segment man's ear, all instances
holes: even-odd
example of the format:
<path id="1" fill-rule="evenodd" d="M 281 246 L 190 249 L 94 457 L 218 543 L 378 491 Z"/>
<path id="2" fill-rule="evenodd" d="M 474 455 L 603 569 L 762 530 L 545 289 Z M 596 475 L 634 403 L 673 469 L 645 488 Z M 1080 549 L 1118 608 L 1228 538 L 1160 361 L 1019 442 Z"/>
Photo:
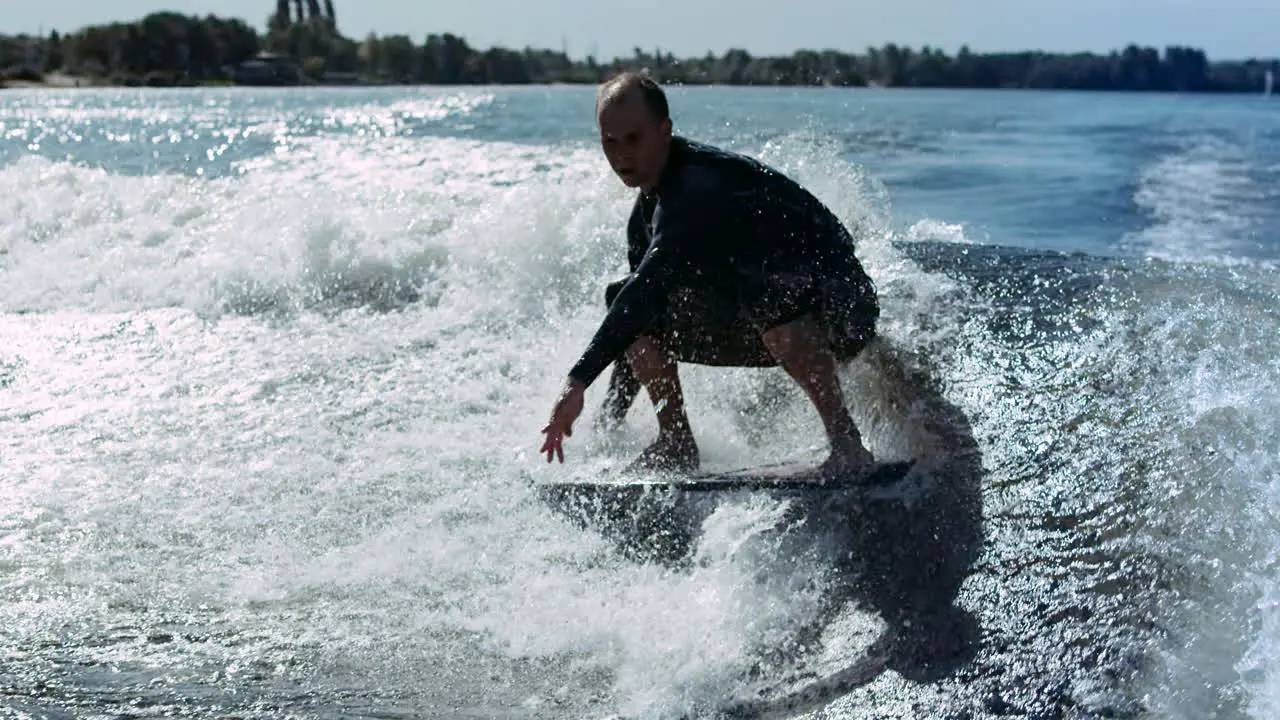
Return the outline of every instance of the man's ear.
<path id="1" fill-rule="evenodd" d="M 673 124 L 670 118 L 668 118 L 661 121 L 660 126 L 660 133 L 664 139 L 670 139 L 673 132 Z"/>

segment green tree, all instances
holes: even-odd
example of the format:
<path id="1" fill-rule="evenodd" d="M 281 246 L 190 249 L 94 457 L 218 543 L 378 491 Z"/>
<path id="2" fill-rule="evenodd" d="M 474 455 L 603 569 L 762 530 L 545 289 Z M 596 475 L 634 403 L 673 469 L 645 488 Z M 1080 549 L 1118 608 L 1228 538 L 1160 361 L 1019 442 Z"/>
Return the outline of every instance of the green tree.
<path id="1" fill-rule="evenodd" d="M 448 33 L 428 35 L 419 46 L 403 35 L 352 40 L 336 31 L 331 0 L 320 6 L 318 0 L 278 0 L 263 37 L 240 19 L 188 16 L 172 12 L 151 13 L 135 22 L 96 25 L 44 38 L 0 36 L 0 74 L 58 69 L 109 78 L 125 84 L 218 81 L 230 78 L 236 67 L 264 48 L 291 58 L 313 79 L 322 79 L 329 73 L 362 73 L 370 79 L 447 84 L 475 83 L 596 82 L 623 69 L 647 68 L 663 82 L 777 85 L 861 85 L 869 82 L 902 87 L 1046 88 L 1143 91 L 1213 92 L 1260 92 L 1267 70 L 1280 70 L 1278 61 L 1211 62 L 1202 50 L 1177 45 L 1158 50 L 1133 44 L 1110 53 L 978 53 L 964 45 L 953 59 L 935 47 L 913 48 L 892 43 L 857 54 L 832 49 L 796 51 L 788 56 L 756 57 L 744 49 L 681 59 L 657 47 L 650 54 L 638 47 L 627 57 L 608 60 L 591 56 L 576 62 L 562 52 L 543 49 L 473 48 L 461 37 Z"/>
<path id="2" fill-rule="evenodd" d="M 50 35 L 45 44 L 45 48 L 42 71 L 46 73 L 57 71 L 62 68 L 65 60 L 64 57 L 61 37 L 55 29 Z"/>
<path id="3" fill-rule="evenodd" d="M 359 55 L 362 73 L 374 77 L 380 77 L 383 65 L 381 44 L 376 33 L 370 32 L 360 46 Z"/>
<path id="4" fill-rule="evenodd" d="M 394 81 L 403 83 L 412 82 L 418 55 L 410 38 L 404 35 L 393 35 L 382 39 L 380 43 L 379 56 L 381 64 L 378 68 L 377 73 Z"/>

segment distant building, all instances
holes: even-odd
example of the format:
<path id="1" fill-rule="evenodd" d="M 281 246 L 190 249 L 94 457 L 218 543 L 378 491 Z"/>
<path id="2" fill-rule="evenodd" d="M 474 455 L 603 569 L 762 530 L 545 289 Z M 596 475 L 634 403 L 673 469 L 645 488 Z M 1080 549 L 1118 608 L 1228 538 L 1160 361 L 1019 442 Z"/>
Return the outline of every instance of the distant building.
<path id="1" fill-rule="evenodd" d="M 360 78 L 357 72 L 347 72 L 327 71 L 321 76 L 319 83 L 327 85 L 353 85 L 360 84 Z"/>
<path id="2" fill-rule="evenodd" d="M 303 74 L 299 65 L 292 59 L 283 55 L 267 52 L 260 52 L 253 59 L 243 62 L 235 69 L 234 80 L 237 84 L 267 86 L 296 85 L 303 82 Z"/>

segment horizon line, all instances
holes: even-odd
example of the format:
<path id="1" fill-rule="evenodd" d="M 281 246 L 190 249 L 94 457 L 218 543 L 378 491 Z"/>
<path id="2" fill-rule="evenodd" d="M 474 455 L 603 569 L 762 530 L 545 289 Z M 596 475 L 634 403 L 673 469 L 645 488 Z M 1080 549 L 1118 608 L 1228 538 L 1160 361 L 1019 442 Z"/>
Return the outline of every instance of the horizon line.
<path id="1" fill-rule="evenodd" d="M 916 52 L 927 48 L 951 57 L 956 56 L 967 47 L 970 54 L 979 56 L 1033 54 L 1061 56 L 1090 55 L 1103 57 L 1124 52 L 1127 48 L 1150 49 L 1162 53 L 1171 48 L 1189 49 L 1203 53 L 1210 62 L 1236 63 L 1259 62 L 1280 62 L 1280 54 L 1272 56 L 1222 56 L 1215 58 L 1201 46 L 1183 43 L 1146 44 L 1133 41 L 1106 49 L 1047 50 L 1042 48 L 1024 47 L 999 50 L 978 49 L 966 41 L 952 51 L 938 44 L 926 43 L 915 45 L 889 40 L 877 45 L 869 45 L 859 50 L 827 46 L 795 47 L 788 53 L 761 53 L 740 45 L 730 46 L 718 51 L 710 48 L 700 54 L 677 55 L 669 51 L 665 53 L 677 60 L 703 59 L 707 54 L 719 58 L 734 50 L 741 50 L 756 58 L 775 58 L 790 57 L 801 52 L 825 53 L 830 52 L 847 55 L 865 55 L 868 49 L 882 50 L 891 45 Z M 61 36 L 78 33 L 90 28 L 134 24 L 152 15 L 171 14 L 189 18 L 206 19 L 237 20 L 252 28 L 263 37 L 270 36 L 271 28 L 268 24 L 250 22 L 242 16 L 192 13 L 175 10 L 158 10 L 130 20 L 115 20 L 84 24 L 67 33 L 55 27 L 46 32 L 42 23 L 36 34 L 21 32 L 14 34 L 0 32 L 0 37 L 25 37 L 45 39 L 55 32 Z M 568 50 L 570 43 L 567 36 L 562 35 L 560 48 L 527 44 L 521 47 L 496 43 L 487 47 L 468 44 L 473 50 L 481 51 L 491 49 L 522 50 L 557 52 L 572 60 L 576 58 Z M 403 32 L 387 33 L 371 30 L 362 37 L 344 35 L 336 26 L 334 30 L 339 36 L 359 44 L 371 34 L 380 40 L 390 37 L 407 37 L 413 43 L 413 36 Z M 619 61 L 634 56 L 616 55 L 611 58 L 602 58 L 594 51 L 576 57 L 584 62 L 587 58 L 594 58 L 599 62 Z M 452 30 L 436 30 L 425 33 L 423 45 L 427 37 L 449 35 L 466 41 L 466 35 Z M 595 48 L 599 41 L 593 40 L 586 46 Z M 655 45 L 653 50 L 663 52 L 661 45 Z"/>

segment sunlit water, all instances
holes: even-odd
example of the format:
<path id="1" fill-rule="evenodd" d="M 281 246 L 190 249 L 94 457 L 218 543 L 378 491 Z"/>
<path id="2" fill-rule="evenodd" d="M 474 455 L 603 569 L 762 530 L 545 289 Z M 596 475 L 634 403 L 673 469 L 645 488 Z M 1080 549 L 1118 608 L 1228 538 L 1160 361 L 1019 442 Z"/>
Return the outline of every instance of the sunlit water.
<path id="1" fill-rule="evenodd" d="M 534 486 L 625 462 L 656 429 L 644 400 L 616 436 L 592 429 L 603 385 L 594 387 L 563 466 L 547 466 L 535 452 L 551 400 L 602 315 L 603 284 L 625 268 L 623 230 L 630 200 L 593 144 L 590 88 L 411 89 L 6 92 L 0 96 L 0 711 L 19 717 L 712 717 L 761 688 L 804 687 L 794 662 L 843 679 L 787 713 L 826 717 L 1273 718 L 1280 714 L 1280 439 L 1280 104 L 1252 98 L 977 92 L 695 89 L 672 91 L 678 132 L 760 156 L 803 181 L 858 231 L 860 252 L 884 299 L 883 340 L 844 372 L 852 408 L 877 456 L 922 458 L 926 475 L 912 500 L 861 501 L 841 494 L 745 493 L 647 500 L 625 510 L 631 535 L 551 501 Z M 708 467 L 740 466 L 820 453 L 821 430 L 807 403 L 779 370 L 683 368 L 691 417 Z"/>

